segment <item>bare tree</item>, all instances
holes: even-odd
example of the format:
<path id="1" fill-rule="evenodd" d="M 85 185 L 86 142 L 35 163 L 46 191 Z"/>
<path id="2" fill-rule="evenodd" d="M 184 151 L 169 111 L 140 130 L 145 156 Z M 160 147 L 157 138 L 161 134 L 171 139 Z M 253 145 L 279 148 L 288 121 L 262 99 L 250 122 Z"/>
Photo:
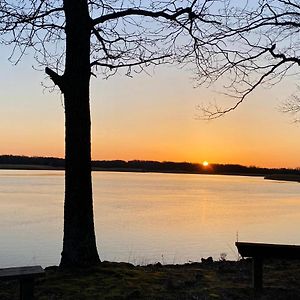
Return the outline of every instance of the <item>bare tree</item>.
<path id="1" fill-rule="evenodd" d="M 217 43 L 215 49 L 215 56 L 218 66 L 215 70 L 211 70 L 210 74 L 211 82 L 221 78 L 224 83 L 223 92 L 235 100 L 234 104 L 226 108 L 217 105 L 200 107 L 203 119 L 212 119 L 217 118 L 235 109 L 256 89 L 261 86 L 270 87 L 282 80 L 285 77 L 293 75 L 296 81 L 299 73 L 300 59 L 300 1 L 296 0 L 284 0 L 232 1 L 228 0 L 219 14 L 219 21 L 224 25 L 223 29 L 224 36 L 221 43 Z M 284 112 L 298 113 L 300 105 L 298 95 L 293 95 L 291 98 L 284 102 L 281 108 Z M 203 76 L 198 79 L 200 83 L 209 79 Z"/>
<path id="2" fill-rule="evenodd" d="M 73 266 L 86 266 L 99 262 L 94 229 L 91 172 L 90 101 L 89 85 L 91 75 L 101 74 L 107 78 L 123 68 L 128 76 L 144 71 L 146 67 L 167 63 L 174 63 L 194 69 L 200 75 L 209 78 L 215 74 L 211 72 L 211 66 L 214 62 L 215 50 L 222 39 L 220 17 L 217 12 L 220 8 L 220 1 L 210 0 L 145 1 L 121 0 L 66 0 L 62 1 L 38 0 L 0 0 L 0 32 L 1 42 L 12 47 L 11 60 L 16 63 L 28 52 L 34 55 L 38 66 L 45 67 L 45 71 L 64 96 L 65 114 L 65 191 L 63 248 L 60 265 L 64 267 Z"/>

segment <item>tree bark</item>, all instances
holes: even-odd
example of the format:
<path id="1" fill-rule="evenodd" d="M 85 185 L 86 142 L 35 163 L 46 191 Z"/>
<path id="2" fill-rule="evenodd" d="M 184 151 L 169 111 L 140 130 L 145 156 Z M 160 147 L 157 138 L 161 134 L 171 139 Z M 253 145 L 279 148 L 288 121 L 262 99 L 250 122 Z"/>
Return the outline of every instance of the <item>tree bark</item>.
<path id="1" fill-rule="evenodd" d="M 66 21 L 66 54 L 65 71 L 63 77 L 63 89 L 65 104 L 65 193 L 64 216 L 64 229 L 63 248 L 60 265 L 62 267 L 79 267 L 92 265 L 100 261 L 97 250 L 94 226 L 91 169 L 91 129 L 89 91 L 91 70 L 90 69 L 90 21 L 87 0 L 64 0 L 64 6 Z"/>

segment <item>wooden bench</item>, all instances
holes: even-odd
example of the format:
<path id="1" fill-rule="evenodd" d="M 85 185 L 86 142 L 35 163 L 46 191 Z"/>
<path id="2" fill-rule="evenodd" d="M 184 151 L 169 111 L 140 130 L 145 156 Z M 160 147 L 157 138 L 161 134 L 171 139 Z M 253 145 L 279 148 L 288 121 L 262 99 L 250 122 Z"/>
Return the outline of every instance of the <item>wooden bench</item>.
<path id="1" fill-rule="evenodd" d="M 30 300 L 34 299 L 34 279 L 39 276 L 44 275 L 45 271 L 44 270 L 41 266 L 29 266 L 25 267 L 17 267 L 0 269 L 0 280 L 11 280 L 15 279 L 19 280 L 20 284 L 20 299 L 23 300 Z"/>
<path id="2" fill-rule="evenodd" d="M 300 259 L 300 246 L 293 245 L 271 244 L 259 243 L 239 242 L 234 243 L 238 249 L 238 251 L 242 257 L 252 257 L 253 261 L 253 269 L 252 273 L 253 285 L 255 291 L 258 292 L 262 291 L 263 285 L 263 260 L 271 258 L 284 259 Z"/>

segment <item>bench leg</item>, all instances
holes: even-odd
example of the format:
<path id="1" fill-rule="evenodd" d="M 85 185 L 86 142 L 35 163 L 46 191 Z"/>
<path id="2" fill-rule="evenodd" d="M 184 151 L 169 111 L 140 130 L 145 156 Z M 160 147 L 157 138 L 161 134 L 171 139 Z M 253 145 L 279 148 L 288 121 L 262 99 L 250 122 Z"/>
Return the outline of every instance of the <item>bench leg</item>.
<path id="1" fill-rule="evenodd" d="M 261 292 L 263 288 L 263 259 L 261 258 L 254 257 L 253 260 L 253 275 L 252 273 L 253 279 L 253 283 L 254 291 L 257 292 Z"/>
<path id="2" fill-rule="evenodd" d="M 33 300 L 34 298 L 34 279 L 32 278 L 24 278 L 20 280 L 20 300 Z"/>

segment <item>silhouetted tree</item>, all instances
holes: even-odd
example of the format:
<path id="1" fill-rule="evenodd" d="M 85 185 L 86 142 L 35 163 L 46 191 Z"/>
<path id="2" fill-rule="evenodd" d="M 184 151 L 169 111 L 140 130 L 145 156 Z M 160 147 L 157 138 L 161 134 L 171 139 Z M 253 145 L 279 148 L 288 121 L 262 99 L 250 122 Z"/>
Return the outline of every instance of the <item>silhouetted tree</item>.
<path id="1" fill-rule="evenodd" d="M 215 80 L 221 77 L 225 84 L 225 93 L 236 100 L 233 105 L 226 108 L 218 107 L 217 105 L 201 107 L 204 119 L 212 119 L 217 118 L 235 109 L 256 89 L 261 86 L 271 87 L 285 77 L 299 74 L 300 58 L 300 39 L 299 35 L 300 21 L 300 1 L 296 0 L 269 0 L 247 1 L 248 0 L 236 1 L 226 0 L 225 8 L 220 11 L 220 17 L 219 21 L 227 28 L 223 30 L 224 35 L 223 42 L 218 44 L 220 48 L 217 50 L 219 54 L 217 58 L 218 66 L 213 74 Z M 296 113 L 300 111 L 300 103 L 298 95 L 293 95 L 291 98 L 284 102 L 281 108 L 284 112 Z"/>
<path id="2" fill-rule="evenodd" d="M 96 245 L 94 229 L 92 196 L 91 165 L 90 112 L 89 98 L 90 77 L 98 71 L 106 77 L 113 75 L 120 69 L 125 69 L 128 76 L 141 72 L 147 67 L 167 63 L 176 63 L 193 68 L 200 75 L 209 77 L 210 67 L 214 60 L 214 52 L 221 37 L 218 16 L 219 2 L 212 0 L 160 1 L 106 0 L 56 0 L 0 0 L 0 25 L 1 43 L 12 46 L 11 60 L 18 62 L 27 51 L 34 54 L 39 66 L 45 66 L 45 71 L 64 96 L 65 121 L 65 191 L 63 248 L 60 266 L 74 266 L 91 265 L 99 261 Z"/>

